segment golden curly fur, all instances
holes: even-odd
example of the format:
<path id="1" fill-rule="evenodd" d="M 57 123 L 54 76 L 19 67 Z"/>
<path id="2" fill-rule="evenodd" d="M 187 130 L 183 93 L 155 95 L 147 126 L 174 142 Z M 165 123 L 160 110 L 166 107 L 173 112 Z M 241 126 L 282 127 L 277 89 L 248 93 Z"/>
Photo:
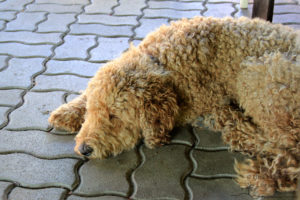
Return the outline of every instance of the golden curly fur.
<path id="1" fill-rule="evenodd" d="M 251 187 L 252 195 L 259 196 L 271 195 L 276 191 L 295 191 L 300 167 L 300 33 L 281 25 L 276 25 L 257 19 L 252 20 L 245 18 L 236 19 L 228 18 L 223 19 L 196 17 L 190 20 L 184 19 L 173 23 L 169 26 L 163 26 L 146 37 L 137 47 L 133 46 L 119 58 L 108 63 L 97 72 L 82 95 L 71 102 L 60 107 L 51 114 L 49 122 L 56 127 L 60 127 L 72 132 L 77 131 L 75 151 L 93 158 L 102 158 L 132 149 L 142 137 L 147 147 L 151 148 L 168 142 L 170 138 L 169 133 L 175 125 L 182 125 L 193 122 L 198 116 L 204 116 L 206 125 L 215 130 L 222 131 L 225 143 L 229 144 L 232 150 L 248 154 L 251 158 L 242 163 L 236 163 L 235 167 L 238 174 L 237 182 L 244 188 Z"/>

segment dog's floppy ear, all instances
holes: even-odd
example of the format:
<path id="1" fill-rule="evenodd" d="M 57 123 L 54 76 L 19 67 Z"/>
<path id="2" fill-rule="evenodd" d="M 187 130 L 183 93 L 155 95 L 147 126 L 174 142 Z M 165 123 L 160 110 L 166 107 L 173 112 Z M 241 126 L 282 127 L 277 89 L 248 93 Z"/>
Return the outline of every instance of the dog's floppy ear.
<path id="1" fill-rule="evenodd" d="M 140 119 L 140 123 L 143 134 L 144 140 L 146 146 L 152 148 L 163 144 L 169 142 L 169 132 L 173 129 L 175 121 L 175 117 L 177 116 L 179 108 L 177 102 L 177 97 L 173 87 L 172 81 L 170 79 L 170 74 L 167 72 L 159 70 L 154 71 L 149 73 L 148 72 L 147 83 L 144 89 L 143 98 L 143 102 Z"/>

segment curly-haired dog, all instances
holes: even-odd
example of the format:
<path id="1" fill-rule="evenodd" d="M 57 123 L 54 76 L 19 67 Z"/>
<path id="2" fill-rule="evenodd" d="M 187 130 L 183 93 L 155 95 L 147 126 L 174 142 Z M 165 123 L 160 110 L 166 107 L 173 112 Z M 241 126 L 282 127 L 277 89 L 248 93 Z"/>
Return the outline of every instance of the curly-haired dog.
<path id="1" fill-rule="evenodd" d="M 197 17 L 190 20 L 185 19 L 160 28 L 146 37 L 137 47 L 132 47 L 119 58 L 106 64 L 97 73 L 81 96 L 55 110 L 49 118 L 49 123 L 72 132 L 77 131 L 75 151 L 90 158 L 103 158 L 109 155 L 116 155 L 135 146 L 142 137 L 147 147 L 152 148 L 169 142 L 169 133 L 175 125 L 182 125 L 193 122 L 198 116 L 204 116 L 207 125 L 214 130 L 222 131 L 224 141 L 235 151 L 241 151 L 252 157 L 243 163 L 237 163 L 235 166 L 239 176 L 237 180 L 241 187 L 251 187 L 253 195 L 271 195 L 276 191 L 295 191 L 300 167 L 300 33 L 281 25 L 275 25 L 258 19 L 252 20 L 245 18 L 236 19 L 228 18 L 221 19 Z"/>

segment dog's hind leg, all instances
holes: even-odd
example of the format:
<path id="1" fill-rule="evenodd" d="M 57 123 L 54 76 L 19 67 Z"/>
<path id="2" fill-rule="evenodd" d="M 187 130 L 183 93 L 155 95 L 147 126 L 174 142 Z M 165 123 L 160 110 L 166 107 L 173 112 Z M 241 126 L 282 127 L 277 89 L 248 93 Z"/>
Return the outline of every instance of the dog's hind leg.
<path id="1" fill-rule="evenodd" d="M 76 132 L 80 130 L 81 126 L 84 121 L 84 117 L 86 110 L 86 96 L 84 93 L 70 102 L 62 105 L 54 111 L 51 114 L 48 120 L 51 125 L 52 125 L 56 128 L 63 129 L 70 132 Z"/>

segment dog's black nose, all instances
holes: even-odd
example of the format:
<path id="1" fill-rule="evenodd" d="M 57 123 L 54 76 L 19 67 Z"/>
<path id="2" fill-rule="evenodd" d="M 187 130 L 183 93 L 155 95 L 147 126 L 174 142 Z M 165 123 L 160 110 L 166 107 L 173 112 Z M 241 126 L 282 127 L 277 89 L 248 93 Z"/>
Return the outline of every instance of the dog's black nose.
<path id="1" fill-rule="evenodd" d="M 80 145 L 79 148 L 79 152 L 84 156 L 90 156 L 92 154 L 93 150 L 93 148 L 89 146 L 84 143 Z"/>

